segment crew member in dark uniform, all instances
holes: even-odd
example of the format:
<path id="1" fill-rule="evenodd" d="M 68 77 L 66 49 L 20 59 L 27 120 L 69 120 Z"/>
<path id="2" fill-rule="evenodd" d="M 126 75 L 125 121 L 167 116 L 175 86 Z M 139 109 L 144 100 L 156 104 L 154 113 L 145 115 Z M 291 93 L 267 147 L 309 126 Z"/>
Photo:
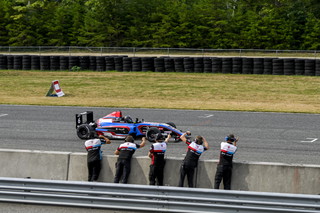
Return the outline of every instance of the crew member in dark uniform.
<path id="1" fill-rule="evenodd" d="M 157 185 L 162 186 L 163 186 L 163 174 L 165 163 L 165 154 L 167 147 L 167 143 L 171 137 L 170 133 L 168 135 L 165 141 L 164 136 L 160 133 L 158 133 L 156 137 L 156 142 L 152 145 L 151 146 L 148 155 L 152 160 L 151 162 L 149 176 L 149 184 L 152 185 L 156 185 L 156 181 L 157 181 Z"/>
<path id="2" fill-rule="evenodd" d="M 100 173 L 101 167 L 102 154 L 101 147 L 102 144 L 110 144 L 111 142 L 109 139 L 102 135 L 100 135 L 99 138 L 92 138 L 86 141 L 85 143 L 85 147 L 88 153 L 87 152 L 87 157 L 88 177 L 88 181 L 97 181 Z"/>
<path id="3" fill-rule="evenodd" d="M 185 176 L 187 176 L 188 182 L 188 186 L 190 187 L 194 187 L 193 179 L 194 175 L 195 168 L 197 167 L 199 158 L 203 152 L 209 149 L 208 143 L 205 138 L 201 136 L 197 136 L 195 140 L 191 142 L 191 141 L 186 138 L 186 135 L 191 135 L 190 131 L 187 131 L 187 132 L 183 134 L 180 136 L 181 140 L 187 144 L 188 148 L 187 153 L 183 162 L 181 166 L 180 176 L 179 187 L 183 187 L 184 183 Z"/>
<path id="4" fill-rule="evenodd" d="M 119 155 L 116 165 L 116 174 L 114 179 L 114 183 L 119 183 L 122 176 L 122 180 L 121 182 L 125 184 L 128 182 L 128 178 L 131 170 L 131 160 L 133 155 L 136 150 L 136 149 L 144 147 L 146 142 L 146 138 L 144 137 L 143 136 L 141 144 L 138 144 L 134 143 L 134 138 L 130 135 L 125 138 L 125 142 L 120 145 L 115 151 L 115 155 Z"/>
<path id="5" fill-rule="evenodd" d="M 226 142 L 222 142 L 221 145 L 220 157 L 216 172 L 214 189 L 219 189 L 221 181 L 223 180 L 224 188 L 226 190 L 230 190 L 231 188 L 231 180 L 232 172 L 233 160 L 233 156 L 237 150 L 237 144 L 238 138 L 235 138 L 233 134 L 231 134 L 225 138 Z"/>

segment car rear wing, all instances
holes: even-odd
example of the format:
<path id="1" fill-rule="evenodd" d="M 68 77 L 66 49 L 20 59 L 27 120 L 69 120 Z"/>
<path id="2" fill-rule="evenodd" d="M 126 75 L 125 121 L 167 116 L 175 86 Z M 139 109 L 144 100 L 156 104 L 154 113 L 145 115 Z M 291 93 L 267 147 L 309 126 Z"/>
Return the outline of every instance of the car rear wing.
<path id="1" fill-rule="evenodd" d="M 86 111 L 75 115 L 76 119 L 76 129 L 82 124 L 89 124 L 94 122 L 93 116 L 93 112 L 91 111 Z"/>

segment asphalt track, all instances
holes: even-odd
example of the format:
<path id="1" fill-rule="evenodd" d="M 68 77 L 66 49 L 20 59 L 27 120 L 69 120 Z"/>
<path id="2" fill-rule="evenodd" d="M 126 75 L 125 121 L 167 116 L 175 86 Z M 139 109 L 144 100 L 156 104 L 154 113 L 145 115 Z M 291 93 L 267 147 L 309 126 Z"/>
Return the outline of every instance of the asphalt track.
<path id="1" fill-rule="evenodd" d="M 320 120 L 320 114 L 271 113 L 249 112 L 219 111 L 189 110 L 138 109 L 120 108 L 100 108 L 45 106 L 32 106 L 0 105 L 0 148 L 31 150 L 62 151 L 73 152 L 86 152 L 84 148 L 84 141 L 79 139 L 76 135 L 75 124 L 75 114 L 85 111 L 93 111 L 96 119 L 116 110 L 122 110 L 123 115 L 129 115 L 133 118 L 140 118 L 146 121 L 167 122 L 174 122 L 179 130 L 191 130 L 192 136 L 203 135 L 209 143 L 210 149 L 202 155 L 200 159 L 218 159 L 220 143 L 228 133 L 232 133 L 239 137 L 238 150 L 234 158 L 235 162 L 274 162 L 294 164 L 320 164 L 320 133 L 319 128 Z M 181 158 L 185 156 L 187 146 L 182 143 L 170 143 L 167 152 L 167 156 Z M 111 155 L 122 141 L 113 140 L 112 144 L 104 145 L 103 150 L 105 154 Z M 136 151 L 135 156 L 147 156 L 150 143 L 145 147 Z"/>

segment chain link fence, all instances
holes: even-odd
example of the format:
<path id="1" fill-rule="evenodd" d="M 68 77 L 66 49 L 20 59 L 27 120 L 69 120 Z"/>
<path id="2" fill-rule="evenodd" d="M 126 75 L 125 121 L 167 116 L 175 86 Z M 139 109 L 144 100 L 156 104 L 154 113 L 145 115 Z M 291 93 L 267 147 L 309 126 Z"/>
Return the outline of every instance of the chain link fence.
<path id="1" fill-rule="evenodd" d="M 206 57 L 213 57 L 217 56 L 222 57 L 269 57 L 298 58 L 296 57 L 317 59 L 319 57 L 320 51 L 314 50 L 270 50 L 248 49 L 204 49 L 182 48 L 160 48 L 126 47 L 89 47 L 67 46 L 58 46 L 60 47 L 52 46 L 0 46 L 0 54 L 11 54 L 18 55 L 16 54 L 33 55 L 56 55 L 79 56 L 83 55 L 98 56 L 102 56 L 113 55 L 117 56 L 122 55 L 126 55 L 130 57 L 153 56 L 167 56 L 174 57 L 183 56 Z"/>

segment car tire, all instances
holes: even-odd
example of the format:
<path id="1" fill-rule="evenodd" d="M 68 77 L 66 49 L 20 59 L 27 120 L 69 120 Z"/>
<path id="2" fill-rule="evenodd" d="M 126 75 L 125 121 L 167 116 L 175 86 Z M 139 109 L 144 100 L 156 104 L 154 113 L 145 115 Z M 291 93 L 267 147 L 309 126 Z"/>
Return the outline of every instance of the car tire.
<path id="1" fill-rule="evenodd" d="M 90 139 L 94 134 L 94 128 L 91 126 L 87 124 L 81 124 L 77 129 L 77 136 L 81 139 Z"/>
<path id="2" fill-rule="evenodd" d="M 150 127 L 146 133 L 146 137 L 149 142 L 155 142 L 156 136 L 159 132 L 160 134 L 160 130 L 159 129 L 155 127 L 151 127 L 151 129 Z"/>
<path id="3" fill-rule="evenodd" d="M 176 128 L 176 125 L 172 122 L 167 122 L 169 123 L 165 123 L 167 124 L 175 128 Z"/>

